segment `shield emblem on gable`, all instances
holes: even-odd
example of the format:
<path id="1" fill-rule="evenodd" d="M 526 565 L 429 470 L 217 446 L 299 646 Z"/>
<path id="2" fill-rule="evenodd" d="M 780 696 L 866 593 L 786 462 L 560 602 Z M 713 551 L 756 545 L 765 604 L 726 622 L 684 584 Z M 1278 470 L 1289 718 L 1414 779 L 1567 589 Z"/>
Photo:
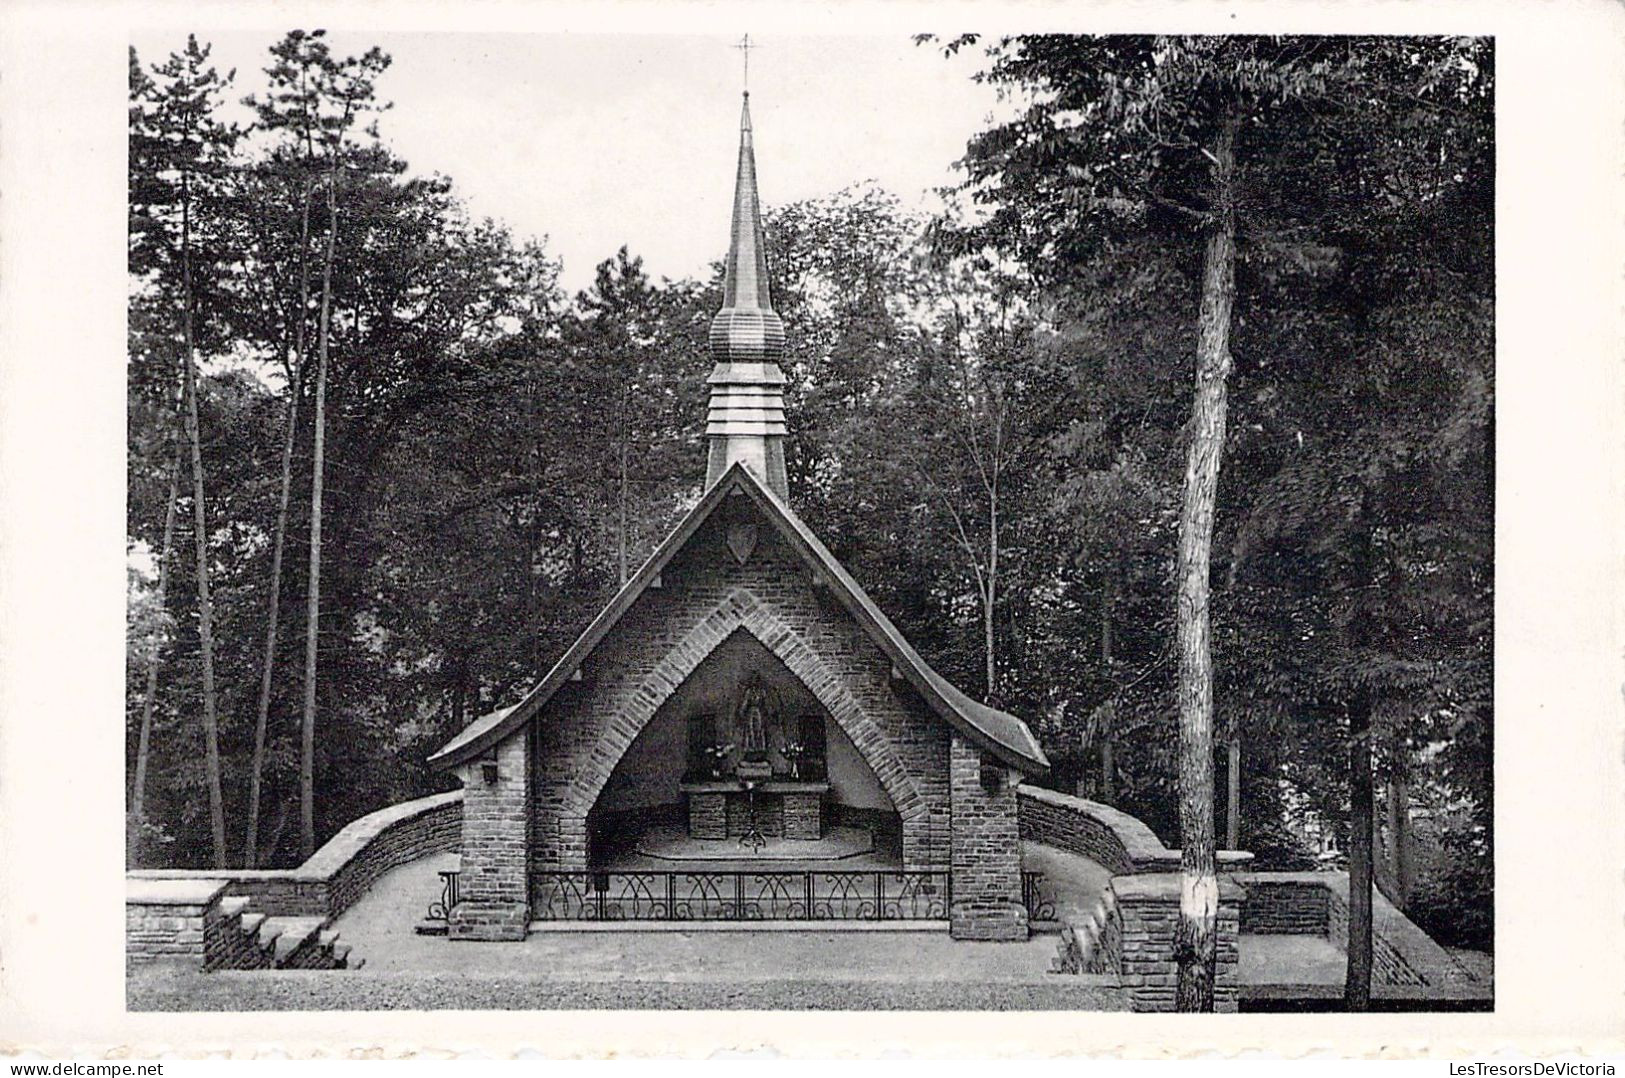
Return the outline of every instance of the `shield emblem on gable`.
<path id="1" fill-rule="evenodd" d="M 727 529 L 726 542 L 737 561 L 742 565 L 747 561 L 757 544 L 758 532 L 756 523 L 748 521 L 742 521 L 731 524 Z"/>

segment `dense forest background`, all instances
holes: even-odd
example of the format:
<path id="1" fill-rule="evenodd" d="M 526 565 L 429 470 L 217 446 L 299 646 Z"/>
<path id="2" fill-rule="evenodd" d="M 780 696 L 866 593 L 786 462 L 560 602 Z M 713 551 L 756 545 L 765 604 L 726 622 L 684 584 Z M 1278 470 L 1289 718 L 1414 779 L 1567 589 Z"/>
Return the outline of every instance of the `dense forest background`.
<path id="1" fill-rule="evenodd" d="M 1383 890 L 1444 941 L 1488 949 L 1492 941 L 1493 280 L 1493 68 L 1489 42 L 1474 39 L 1031 38 L 921 42 L 920 48 L 982 50 L 984 75 L 1021 107 L 968 142 L 954 211 L 927 219 L 870 184 L 768 211 L 773 299 L 787 326 L 790 489 L 794 506 L 933 665 L 969 692 L 1026 717 L 1057 766 L 1047 782 L 1130 810 L 1176 846 L 1175 564 L 1210 198 L 1205 132 L 1218 119 L 1233 132 L 1235 252 L 1228 399 L 1210 573 L 1218 815 L 1265 868 L 1335 863 L 1348 838 L 1351 733 L 1369 726 Z M 546 248 L 467 214 L 450 178 L 414 173 L 377 134 L 391 72 L 387 55 L 336 56 L 319 33 L 292 33 L 267 49 L 265 73 L 236 84 L 194 39 L 164 58 L 130 56 L 128 854 L 133 865 L 289 864 L 359 814 L 449 785 L 423 759 L 471 718 L 512 701 L 550 665 L 701 492 L 707 325 L 720 303 L 720 263 L 706 280 L 650 280 L 634 251 L 607 251 L 591 288 L 568 297 Z M 253 125 L 223 120 L 250 93 Z"/>

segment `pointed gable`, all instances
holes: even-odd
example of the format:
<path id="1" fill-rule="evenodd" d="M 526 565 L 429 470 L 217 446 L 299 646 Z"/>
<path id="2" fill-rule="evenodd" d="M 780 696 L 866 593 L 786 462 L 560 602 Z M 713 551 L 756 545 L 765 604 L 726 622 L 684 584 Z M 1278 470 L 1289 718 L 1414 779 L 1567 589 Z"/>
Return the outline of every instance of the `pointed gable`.
<path id="1" fill-rule="evenodd" d="M 1048 760 L 1026 724 L 1017 717 L 971 699 L 931 668 L 806 525 L 742 464 L 735 464 L 716 482 L 540 682 L 518 704 L 477 719 L 429 758 L 433 768 L 448 769 L 480 755 L 539 714 L 545 704 L 565 686 L 678 554 L 682 552 L 731 494 L 746 496 L 815 577 L 821 581 L 936 715 L 1012 767 L 1030 773 L 1048 769 Z"/>

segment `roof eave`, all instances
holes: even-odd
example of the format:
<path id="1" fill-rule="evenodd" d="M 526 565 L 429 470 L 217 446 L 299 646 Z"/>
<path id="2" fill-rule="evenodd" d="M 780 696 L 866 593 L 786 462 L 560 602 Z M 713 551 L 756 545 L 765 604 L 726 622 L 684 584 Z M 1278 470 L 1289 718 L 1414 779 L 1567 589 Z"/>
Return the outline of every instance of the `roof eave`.
<path id="1" fill-rule="evenodd" d="M 783 524 L 779 531 L 809 559 L 838 570 L 830 581 L 846 609 L 864 625 L 869 635 L 934 711 L 969 738 L 1007 764 L 1032 776 L 1049 771 L 1050 763 L 1024 723 L 1030 751 L 1008 745 L 980 727 L 961 707 L 945 696 L 920 668 L 924 659 L 898 645 L 896 627 L 878 620 L 885 616 L 862 601 L 842 577 L 846 575 L 831 555 L 822 555 L 798 532 L 792 513 L 740 463 L 736 462 L 705 494 L 531 692 L 489 729 L 455 748 L 450 742 L 426 760 L 432 770 L 446 770 L 469 760 L 500 741 L 533 716 L 564 684 L 676 553 L 732 489 L 742 490 L 767 509 L 767 515 Z"/>

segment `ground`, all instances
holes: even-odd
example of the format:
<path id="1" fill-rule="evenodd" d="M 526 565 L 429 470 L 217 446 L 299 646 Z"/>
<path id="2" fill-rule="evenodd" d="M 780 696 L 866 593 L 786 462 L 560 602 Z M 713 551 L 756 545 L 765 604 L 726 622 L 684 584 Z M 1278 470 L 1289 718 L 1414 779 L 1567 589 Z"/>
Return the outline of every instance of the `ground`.
<path id="1" fill-rule="evenodd" d="M 1114 984 L 1100 978 L 1051 975 L 1048 971 L 1058 945 L 1055 933 L 1038 933 L 1024 943 L 955 942 L 944 929 L 742 930 L 733 924 L 700 928 L 595 931 L 580 925 L 537 930 L 521 943 L 477 943 L 416 934 L 413 928 L 439 890 L 437 871 L 456 865 L 456 855 L 435 855 L 386 873 L 334 926 L 364 966 L 358 970 L 323 972 L 257 971 L 205 974 L 165 969 L 137 970 L 129 980 L 128 1005 L 134 1010 L 291 1009 L 534 1009 L 611 1008 L 1119 1010 L 1126 1007 Z M 1061 853 L 1043 871 L 1066 867 L 1078 873 L 1060 888 L 1068 904 L 1085 902 L 1102 869 Z"/>
<path id="2" fill-rule="evenodd" d="M 741 1010 L 1060 1010 L 1107 1011 L 1128 1009 L 1119 990 L 1095 977 L 1054 977 L 1042 982 L 851 981 L 779 979 L 746 981 L 564 980 L 547 973 L 493 975 L 425 974 L 421 972 L 325 971 L 230 971 L 211 974 L 152 968 L 130 975 L 126 1003 L 133 1011 L 372 1010 L 736 1009 Z"/>
<path id="3" fill-rule="evenodd" d="M 940 925 L 845 927 L 838 931 L 766 930 L 736 923 L 604 929 L 579 923 L 541 927 L 520 943 L 457 942 L 413 931 L 439 890 L 438 871 L 457 865 L 455 853 L 427 857 L 387 873 L 333 925 L 363 968 L 343 971 L 249 971 L 206 974 L 174 969 L 137 969 L 129 978 L 128 1003 L 133 1010 L 376 1009 L 921 1009 L 1122 1010 L 1126 1004 L 1110 978 L 1051 975 L 1058 939 L 1054 931 L 1040 931 L 1020 944 L 953 941 Z M 1302 992 L 1342 984 L 1346 963 L 1341 949 L 1318 936 L 1246 936 L 1241 937 L 1238 977 L 1244 986 Z M 1085 857 L 1024 842 L 1025 866 L 1044 873 L 1046 898 L 1053 900 L 1060 920 L 1077 920 L 1094 908 L 1111 873 Z"/>
<path id="4" fill-rule="evenodd" d="M 1248 935 L 1243 936 L 1238 953 L 1238 978 L 1243 985 L 1282 984 L 1323 985 L 1342 985 L 1346 978 L 1346 956 L 1342 949 L 1323 937 L 1307 935 Z"/>

